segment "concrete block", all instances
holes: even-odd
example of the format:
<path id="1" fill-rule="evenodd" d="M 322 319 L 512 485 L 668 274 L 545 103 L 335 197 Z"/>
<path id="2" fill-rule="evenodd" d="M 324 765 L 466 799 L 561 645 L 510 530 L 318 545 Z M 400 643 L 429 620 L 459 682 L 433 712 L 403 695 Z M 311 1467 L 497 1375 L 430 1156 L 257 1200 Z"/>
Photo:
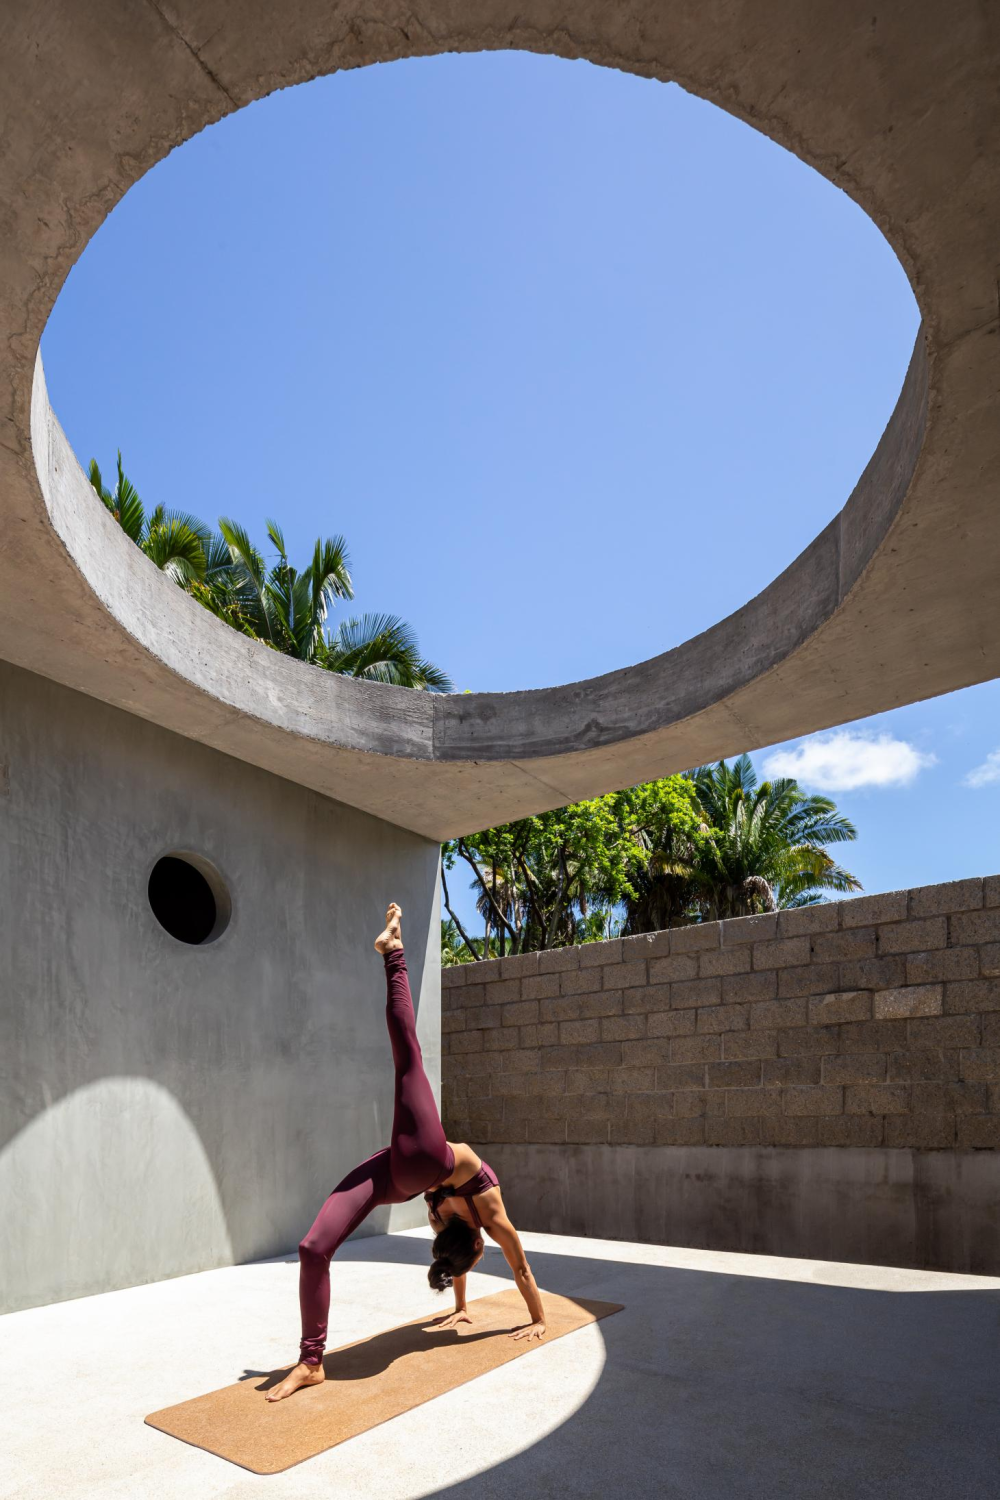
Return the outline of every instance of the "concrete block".
<path id="1" fill-rule="evenodd" d="M 868 1020 L 872 1014 L 872 999 L 870 991 L 859 990 L 813 996 L 808 998 L 808 1019 L 810 1024 L 819 1025 Z"/>
<path id="2" fill-rule="evenodd" d="M 881 1116 L 841 1115 L 822 1118 L 817 1121 L 817 1141 L 820 1146 L 854 1147 L 876 1147 L 883 1143 L 885 1121 Z"/>
<path id="3" fill-rule="evenodd" d="M 522 998 L 526 1000 L 539 1000 L 560 995 L 559 974 L 554 973 L 522 977 Z"/>
<path id="4" fill-rule="evenodd" d="M 519 1047 L 514 1050 L 505 1051 L 502 1058 L 501 1069 L 503 1073 L 514 1072 L 528 1072 L 537 1073 L 540 1069 L 540 1049 L 523 1049 Z"/>
<path id="5" fill-rule="evenodd" d="M 940 984 L 918 985 L 875 992 L 873 1002 L 873 1015 L 876 1020 L 886 1020 L 939 1015 L 943 1012 L 944 986 Z"/>
<path id="6" fill-rule="evenodd" d="M 616 967 L 622 963 L 622 943 L 620 939 L 603 942 L 586 943 L 579 946 L 579 965 L 580 969 L 596 967 Z"/>
<path id="7" fill-rule="evenodd" d="M 654 1122 L 652 1118 L 644 1120 L 627 1118 L 623 1120 L 614 1120 L 610 1122 L 610 1145 L 654 1145 Z"/>
<path id="8" fill-rule="evenodd" d="M 844 1107 L 844 1090 L 839 1087 L 827 1085 L 789 1085 L 782 1090 L 782 1107 L 785 1114 L 791 1116 L 815 1116 L 840 1114 Z"/>
<path id="9" fill-rule="evenodd" d="M 965 1116 L 957 1118 L 957 1143 L 959 1148 L 968 1149 L 993 1149 L 1000 1148 L 1000 1113 L 982 1116 Z"/>
<path id="10" fill-rule="evenodd" d="M 911 1105 L 911 1085 L 905 1083 L 850 1085 L 844 1090 L 844 1113 L 849 1114 L 859 1114 L 884 1115 L 909 1113 Z"/>
<path id="11" fill-rule="evenodd" d="M 726 1094 L 726 1111 L 728 1117 L 753 1116 L 757 1118 L 782 1114 L 782 1090 L 777 1087 L 759 1087 L 727 1089 Z"/>
<path id="12" fill-rule="evenodd" d="M 784 1147 L 808 1147 L 817 1144 L 820 1121 L 818 1117 L 790 1117 L 783 1114 L 761 1118 L 761 1144 Z"/>
<path id="13" fill-rule="evenodd" d="M 751 966 L 751 948 L 748 944 L 736 947 L 705 951 L 698 955 L 698 971 L 700 977 L 713 977 L 748 972 Z"/>
<path id="14" fill-rule="evenodd" d="M 842 1085 L 885 1082 L 887 1075 L 887 1059 L 885 1054 L 879 1053 L 871 1054 L 854 1053 L 829 1056 L 822 1058 L 822 1081 L 826 1084 L 838 1084 Z"/>
<path id="15" fill-rule="evenodd" d="M 981 1031 L 980 1018 L 976 1015 L 965 1015 L 925 1018 L 914 1018 L 907 1023 L 906 1036 L 909 1047 L 918 1049 L 942 1047 L 973 1048 L 979 1046 Z M 895 1046 L 901 1049 L 904 1044 L 898 1042 Z"/>
<path id="16" fill-rule="evenodd" d="M 595 1019 L 560 1022 L 560 1045 L 572 1045 L 600 1041 L 601 1037 L 600 1021 Z"/>
<path id="17" fill-rule="evenodd" d="M 623 962 L 616 965 L 608 966 L 603 969 L 603 986 L 604 990 L 636 987 L 644 985 L 646 981 L 646 965 L 642 962 Z"/>
<path id="18" fill-rule="evenodd" d="M 496 1052 L 512 1051 L 519 1047 L 519 1033 L 517 1028 L 496 1028 L 483 1033 L 485 1051 Z"/>
<path id="19" fill-rule="evenodd" d="M 863 988 L 863 985 L 841 984 L 840 966 L 832 964 L 808 964 L 778 971 L 777 976 L 777 993 L 779 998 L 792 998 L 830 992 L 843 988 Z"/>
<path id="20" fill-rule="evenodd" d="M 907 985 L 979 978 L 980 968 L 980 950 L 975 947 L 945 948 L 937 950 L 909 953 L 906 957 L 906 981 Z"/>
<path id="21" fill-rule="evenodd" d="M 950 950 L 957 952 L 963 952 L 978 953 L 980 966 L 979 971 L 983 977 L 1000 977 L 1000 943 L 981 944 L 978 948 Z M 953 976 L 957 977 L 975 977 L 973 976 Z"/>
<path id="22" fill-rule="evenodd" d="M 502 979 L 513 978 L 522 978 L 538 975 L 539 952 L 529 952 L 521 954 L 507 956 L 500 960 L 500 975 Z"/>
<path id="23" fill-rule="evenodd" d="M 899 987 L 905 984 L 905 958 L 900 954 L 845 962 L 840 965 L 839 984 L 822 986 L 827 989 L 881 989 Z"/>
<path id="24" fill-rule="evenodd" d="M 746 1004 L 759 1002 L 775 998 L 778 992 L 778 977 L 774 970 L 764 972 L 741 974 L 723 977 L 722 986 L 723 1004 Z"/>
<path id="25" fill-rule="evenodd" d="M 929 1049 L 893 1052 L 888 1055 L 887 1082 L 958 1081 L 960 1074 L 960 1052 L 956 1049 Z"/>
<path id="26" fill-rule="evenodd" d="M 679 1009 L 720 1004 L 722 1000 L 722 980 L 718 977 L 676 982 L 671 985 L 671 1009 Z"/>
<path id="27" fill-rule="evenodd" d="M 654 1130 L 654 1143 L 659 1146 L 683 1146 L 700 1145 L 705 1143 L 705 1121 L 703 1117 L 681 1119 L 675 1118 L 660 1118 L 655 1121 Z"/>
<path id="28" fill-rule="evenodd" d="M 761 1002 L 750 1005 L 750 1029 L 772 1029 L 780 1027 L 794 1027 L 807 1025 L 809 1020 L 809 1002 L 806 997 Z"/>
<path id="29" fill-rule="evenodd" d="M 536 1022 L 540 1019 L 539 1012 L 539 1002 L 518 1000 L 502 1005 L 502 1026 L 517 1026 Z M 502 984 L 495 987 L 498 989 L 502 988 Z"/>
<path id="30" fill-rule="evenodd" d="M 725 1117 L 705 1116 L 704 1123 L 706 1144 L 717 1146 L 755 1146 L 761 1144 L 761 1122 L 759 1117 Z"/>
<path id="31" fill-rule="evenodd" d="M 621 1044 L 623 1061 L 626 1066 L 659 1066 L 669 1064 L 670 1058 L 670 1038 L 664 1038 L 628 1041 Z"/>
<path id="32" fill-rule="evenodd" d="M 553 949 L 538 952 L 538 973 L 543 974 L 569 971 L 579 969 L 579 946 Z"/>
<path id="33" fill-rule="evenodd" d="M 737 1061 L 708 1063 L 705 1081 L 709 1088 L 746 1087 L 760 1085 L 762 1074 L 760 1059 Z"/>
<path id="34" fill-rule="evenodd" d="M 782 938 L 807 935 L 823 932 L 834 931 L 839 927 L 839 904 L 834 902 L 822 902 L 812 906 L 784 909 L 777 913 L 777 937 Z"/>
<path id="35" fill-rule="evenodd" d="M 688 1010 L 673 1012 L 658 1012 L 650 1014 L 647 1018 L 647 1037 L 671 1037 L 694 1034 L 696 1027 L 696 1012 Z"/>
<path id="36" fill-rule="evenodd" d="M 836 1053 L 842 1049 L 842 1042 L 838 1027 L 834 1026 L 805 1026 L 778 1030 L 778 1057 L 819 1056 Z"/>
<path id="37" fill-rule="evenodd" d="M 672 1094 L 674 1118 L 694 1118 L 707 1115 L 716 1116 L 724 1116 L 726 1112 L 726 1099 L 727 1091 L 719 1089 L 698 1089 L 694 1090 L 677 1090 Z"/>
<path id="38" fill-rule="evenodd" d="M 887 1116 L 884 1121 L 884 1144 L 889 1147 L 920 1150 L 947 1149 L 955 1146 L 957 1139 L 957 1122 L 954 1114 L 921 1114 Z"/>
<path id="39" fill-rule="evenodd" d="M 671 1039 L 671 1063 L 702 1063 L 719 1060 L 722 1056 L 722 1038 L 717 1035 L 702 1035 L 679 1036 Z"/>
<path id="40" fill-rule="evenodd" d="M 878 950 L 880 956 L 946 948 L 948 940 L 948 928 L 946 918 L 938 916 L 924 920 L 880 926 L 878 930 Z"/>
<path id="41" fill-rule="evenodd" d="M 944 1013 L 950 1015 L 972 1013 L 982 1013 L 1000 1010 L 1000 979 L 985 979 L 949 982 L 944 985 Z"/>
<path id="42" fill-rule="evenodd" d="M 807 936 L 798 938 L 778 939 L 754 943 L 752 949 L 752 961 L 754 970 L 784 969 L 809 964 L 811 960 L 811 940 Z"/>
<path id="43" fill-rule="evenodd" d="M 1000 1045 L 972 1050 L 964 1050 L 959 1054 L 961 1078 L 969 1082 L 1000 1081 Z"/>
<path id="44" fill-rule="evenodd" d="M 777 913 L 767 913 L 743 918 L 733 919 L 723 924 L 723 945 L 733 947 L 742 944 L 751 944 L 773 939 L 777 936 Z"/>
<path id="45" fill-rule="evenodd" d="M 700 1088 L 706 1086 L 706 1068 L 712 1064 L 689 1063 L 691 1064 L 658 1064 L 656 1071 L 656 1085 L 658 1091 L 669 1091 L 688 1088 Z"/>
<path id="46" fill-rule="evenodd" d="M 600 1041 L 622 1041 L 639 1039 L 646 1035 L 647 1017 L 642 1014 L 627 1016 L 612 1016 L 602 1018 L 600 1022 Z"/>
<path id="47" fill-rule="evenodd" d="M 904 890 L 844 900 L 840 904 L 841 927 L 848 928 L 906 920 L 908 914 L 908 891 Z"/>
<path id="48" fill-rule="evenodd" d="M 869 958 L 876 955 L 875 929 L 859 927 L 836 932 L 818 934 L 813 937 L 811 947 L 811 960 L 815 963 L 836 962 Z"/>
<path id="49" fill-rule="evenodd" d="M 950 943 L 954 946 L 1000 942 L 1000 909 L 993 908 L 963 913 L 957 913 L 948 918 Z"/>
<path id="50" fill-rule="evenodd" d="M 762 1060 L 762 1085 L 815 1085 L 821 1083 L 821 1056 L 805 1056 Z"/>
<path id="51" fill-rule="evenodd" d="M 723 1004 L 719 1006 L 700 1009 L 696 1012 L 697 1019 L 696 1028 L 699 1033 L 714 1034 L 745 1030 L 749 1027 L 749 1005 Z M 676 1014 L 693 1014 L 690 1012 L 680 1012 Z"/>
<path id="52" fill-rule="evenodd" d="M 909 904 L 909 915 L 916 918 L 948 913 L 969 911 L 983 906 L 983 878 L 970 878 L 911 890 Z"/>
<path id="53" fill-rule="evenodd" d="M 482 1051 L 484 1046 L 483 1039 L 483 1031 L 465 1031 L 453 1035 L 450 1039 L 450 1050 L 453 1055 L 461 1055 L 469 1053 Z"/>
<path id="54" fill-rule="evenodd" d="M 576 1144 L 590 1144 L 605 1143 L 609 1142 L 610 1122 L 599 1120 L 577 1120 L 567 1120 L 566 1137 L 567 1143 Z"/>
<path id="55" fill-rule="evenodd" d="M 523 1047 L 533 1047 L 552 1046 L 558 1044 L 558 1022 L 543 1022 L 535 1024 L 519 1027 L 519 1044 Z"/>
<path id="56" fill-rule="evenodd" d="M 924 1113 L 983 1114 L 989 1112 L 989 1099 L 987 1085 L 983 1082 L 926 1082 L 917 1082 L 912 1085 L 912 1110 L 913 1114 Z"/>
<path id="57" fill-rule="evenodd" d="M 606 1067 L 575 1067 L 566 1069 L 565 1095 L 595 1092 L 612 1092 L 612 1080 L 618 1076 L 616 1071 Z M 566 1104 L 567 1111 L 575 1107 L 575 1102 Z"/>
<path id="58" fill-rule="evenodd" d="M 575 968 L 560 970 L 560 994 L 566 996 L 590 992 L 598 990 L 602 987 L 599 979 L 592 970 Z"/>
<path id="59" fill-rule="evenodd" d="M 886 1052 L 906 1049 L 908 1042 L 908 1027 L 915 1023 L 902 1020 L 874 1020 L 869 1022 L 843 1023 L 839 1029 L 839 1047 L 833 1048 L 833 1052 L 854 1053 Z"/>
<path id="60" fill-rule="evenodd" d="M 698 977 L 698 955 L 690 953 L 684 953 L 649 960 L 649 978 L 651 983 L 670 983 L 676 980 L 686 980 Z"/>
<path id="61" fill-rule="evenodd" d="M 697 924 L 671 929 L 670 942 L 670 954 L 698 952 L 721 946 L 721 923 L 711 923 Z"/>
<path id="62" fill-rule="evenodd" d="M 609 1087 L 612 1092 L 632 1093 L 649 1092 L 655 1090 L 655 1068 L 651 1066 L 643 1067 L 624 1066 L 608 1073 Z"/>
<path id="63" fill-rule="evenodd" d="M 623 990 L 623 1007 L 626 1013 L 649 1013 L 668 1010 L 670 1005 L 670 984 L 652 984 L 645 986 Z"/>
<path id="64" fill-rule="evenodd" d="M 704 1038 L 708 1040 L 722 1040 L 722 1059 L 729 1061 L 776 1058 L 777 1052 L 778 1035 L 776 1030 L 757 1030 L 728 1032 L 717 1038 Z"/>

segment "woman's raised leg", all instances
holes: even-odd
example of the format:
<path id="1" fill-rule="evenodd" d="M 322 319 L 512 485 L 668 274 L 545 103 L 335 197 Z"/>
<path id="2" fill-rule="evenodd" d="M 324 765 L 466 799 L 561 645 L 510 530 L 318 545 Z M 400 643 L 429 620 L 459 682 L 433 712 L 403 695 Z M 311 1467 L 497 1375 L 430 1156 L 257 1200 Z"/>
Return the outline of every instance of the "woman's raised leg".
<path id="1" fill-rule="evenodd" d="M 404 1199 L 435 1187 L 452 1169 L 455 1161 L 447 1143 L 432 1088 L 424 1070 L 401 936 L 399 907 L 394 903 L 388 908 L 386 929 L 375 942 L 384 959 L 387 985 L 386 1017 L 395 1068 L 394 1114 L 390 1150 L 390 1167 L 393 1184 Z"/>

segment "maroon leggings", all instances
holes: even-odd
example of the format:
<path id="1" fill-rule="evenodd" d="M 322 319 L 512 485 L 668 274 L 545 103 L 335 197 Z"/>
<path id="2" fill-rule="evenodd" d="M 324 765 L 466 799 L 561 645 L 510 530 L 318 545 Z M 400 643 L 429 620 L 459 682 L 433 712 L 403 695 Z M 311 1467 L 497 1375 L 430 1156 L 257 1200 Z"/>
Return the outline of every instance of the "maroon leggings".
<path id="1" fill-rule="evenodd" d="M 330 1194 L 300 1246 L 300 1302 L 302 1322 L 301 1359 L 308 1363 L 320 1363 L 325 1346 L 330 1298 L 329 1262 L 334 1252 L 376 1206 L 403 1202 L 436 1186 L 453 1170 L 454 1156 L 448 1147 L 430 1084 L 424 1071 L 403 950 L 399 948 L 385 955 L 387 987 L 386 1017 L 395 1068 L 394 1112 L 390 1146 L 380 1150 L 352 1170 Z"/>

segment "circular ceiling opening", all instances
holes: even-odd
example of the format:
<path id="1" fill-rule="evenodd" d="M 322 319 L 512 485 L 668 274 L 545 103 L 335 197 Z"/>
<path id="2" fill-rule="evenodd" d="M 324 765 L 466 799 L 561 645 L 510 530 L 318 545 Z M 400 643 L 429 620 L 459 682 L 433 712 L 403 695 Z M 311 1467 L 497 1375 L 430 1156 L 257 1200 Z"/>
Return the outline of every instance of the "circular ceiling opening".
<path id="1" fill-rule="evenodd" d="M 174 852 L 158 859 L 149 876 L 147 892 L 151 909 L 158 922 L 174 939 L 190 945 L 202 945 L 217 939 L 228 926 L 232 909 L 229 894 L 220 874 L 206 859 L 189 853 Z"/>

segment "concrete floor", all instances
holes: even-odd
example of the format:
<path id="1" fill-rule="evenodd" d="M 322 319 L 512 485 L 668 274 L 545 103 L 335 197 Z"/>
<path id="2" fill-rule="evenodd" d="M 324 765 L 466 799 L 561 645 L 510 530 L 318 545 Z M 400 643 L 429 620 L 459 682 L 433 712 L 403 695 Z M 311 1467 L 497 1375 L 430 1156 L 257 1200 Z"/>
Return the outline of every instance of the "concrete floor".
<path id="1" fill-rule="evenodd" d="M 333 1493 L 341 1500 L 413 1500 L 417 1497 L 676 1497 L 680 1500 L 896 1500 L 979 1500 L 1000 1494 L 999 1279 L 779 1259 L 530 1234 L 523 1237 L 540 1286 L 626 1303 L 625 1312 L 575 1333 L 276 1477 L 257 1477 L 142 1425 L 145 1413 L 288 1361 L 295 1349 L 297 1265 L 290 1259 L 224 1269 L 10 1315 L 0 1320 L 0 1494 L 10 1500 L 69 1497 L 73 1500 L 206 1500 Z M 427 1286 L 425 1230 L 352 1241 L 335 1264 L 335 1342 L 346 1342 L 440 1308 Z M 471 1285 L 471 1296 L 495 1290 L 507 1267 L 492 1250 Z"/>

